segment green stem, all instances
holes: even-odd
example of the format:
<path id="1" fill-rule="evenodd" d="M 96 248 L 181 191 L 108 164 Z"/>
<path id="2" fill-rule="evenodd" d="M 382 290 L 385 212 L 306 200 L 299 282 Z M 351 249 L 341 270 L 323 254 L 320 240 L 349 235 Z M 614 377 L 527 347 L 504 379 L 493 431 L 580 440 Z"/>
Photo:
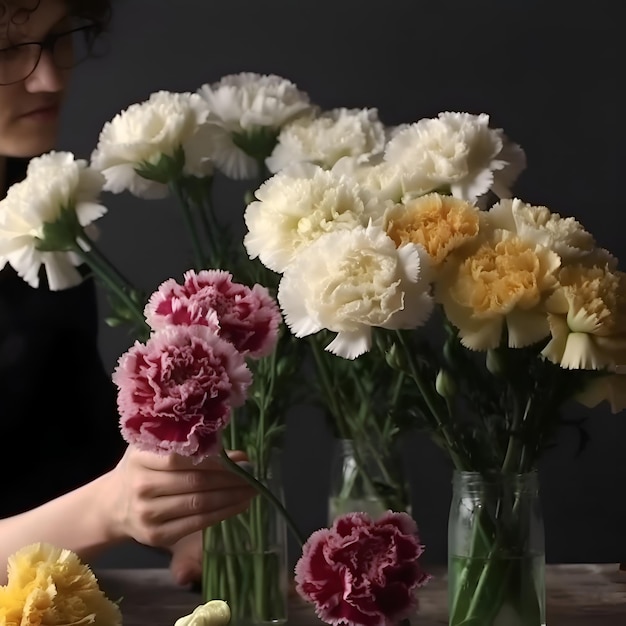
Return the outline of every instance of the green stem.
<path id="1" fill-rule="evenodd" d="M 269 489 L 253 476 L 235 462 L 231 460 L 226 451 L 222 448 L 220 455 L 225 462 L 234 472 L 245 480 L 250 484 L 275 506 L 284 518 L 289 528 L 302 547 L 305 543 L 306 539 L 300 531 L 289 513 L 278 497 Z"/>
<path id="2" fill-rule="evenodd" d="M 331 414 L 335 419 L 340 438 L 348 440 L 351 439 L 350 432 L 345 421 L 345 417 L 337 400 L 337 393 L 331 379 L 330 374 L 326 365 L 324 351 L 319 342 L 319 338 L 312 335 L 309 339 L 309 343 L 312 347 L 312 352 L 316 366 L 316 370 L 318 374 L 318 379 L 321 384 L 323 394 L 326 406 Z"/>
<path id="3" fill-rule="evenodd" d="M 217 242 L 225 240 L 224 235 L 223 228 L 218 222 L 214 215 L 212 203 L 210 197 L 205 197 L 203 203 L 197 207 L 203 229 L 210 248 L 209 258 L 211 267 L 215 267 L 223 269 L 222 264 L 226 262 L 223 247 Z M 215 237 L 218 232 L 220 237 Z"/>
<path id="4" fill-rule="evenodd" d="M 120 301 L 126 305 L 138 324 L 141 331 L 149 333 L 150 329 L 145 320 L 143 309 L 130 294 L 137 293 L 135 289 L 96 247 L 87 235 L 83 233 L 76 242 L 74 250 L 91 269 L 98 278 Z"/>
<path id="5" fill-rule="evenodd" d="M 502 467 L 502 473 L 509 473 L 514 470 L 515 462 L 520 457 L 519 448 L 520 437 L 518 431 L 522 423 L 525 422 L 529 415 L 532 407 L 532 395 L 527 400 L 523 415 L 520 414 L 519 405 L 516 399 L 515 410 L 512 423 L 506 452 Z M 517 470 L 519 473 L 519 461 Z"/>
<path id="6" fill-rule="evenodd" d="M 202 270 L 205 266 L 205 260 L 197 230 L 193 222 L 193 216 L 185 193 L 180 181 L 174 181 L 169 184 L 170 191 L 177 199 L 181 207 L 183 218 L 192 246 L 196 269 L 198 271 Z"/>
<path id="7" fill-rule="evenodd" d="M 402 347 L 405 357 L 410 369 L 412 379 L 414 380 L 436 424 L 436 428 L 443 434 L 447 450 L 457 470 L 464 470 L 467 466 L 466 461 L 462 458 L 462 454 L 457 449 L 457 445 L 453 438 L 449 432 L 446 422 L 447 420 L 441 417 L 437 404 L 439 403 L 438 397 L 433 387 L 428 385 L 417 368 L 412 357 L 412 352 L 407 344 L 401 331 L 396 331 L 396 336 L 401 347 Z"/>

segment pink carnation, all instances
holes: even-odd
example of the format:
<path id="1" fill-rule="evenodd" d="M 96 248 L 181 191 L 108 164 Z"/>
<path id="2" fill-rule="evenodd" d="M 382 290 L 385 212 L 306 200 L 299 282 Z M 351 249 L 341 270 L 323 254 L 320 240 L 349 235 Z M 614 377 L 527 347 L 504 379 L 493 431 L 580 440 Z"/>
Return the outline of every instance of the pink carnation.
<path id="1" fill-rule="evenodd" d="M 229 341 L 241 352 L 254 359 L 268 355 L 275 347 L 282 318 L 278 305 L 265 288 L 258 284 L 251 287 L 233 282 L 231 273 L 221 270 L 204 270 L 197 273 L 191 270 L 184 274 L 184 284 L 180 285 L 173 279 L 166 281 L 152 295 L 145 309 L 146 320 L 153 329 L 159 329 L 171 325 L 186 325 L 199 324 L 218 329 L 220 336 Z"/>
<path id="2" fill-rule="evenodd" d="M 415 522 L 408 514 L 390 512 L 374 522 L 366 513 L 352 513 L 339 517 L 330 529 L 322 529 L 313 533 L 304 545 L 302 555 L 295 567 L 296 590 L 306 600 L 314 605 L 318 618 L 331 625 L 342 624 L 364 626 L 391 626 L 410 616 L 418 604 L 416 593 L 430 578 L 417 562 L 423 551 Z"/>
<path id="3" fill-rule="evenodd" d="M 160 453 L 176 453 L 201 459 L 219 450 L 221 430 L 229 423 L 232 407 L 243 405 L 252 377 L 243 357 L 232 344 L 221 338 L 207 326 L 171 326 L 154 333 L 145 345 L 137 342 L 120 358 L 112 379 L 119 389 L 117 399 L 122 433 L 126 441 L 144 450 Z"/>

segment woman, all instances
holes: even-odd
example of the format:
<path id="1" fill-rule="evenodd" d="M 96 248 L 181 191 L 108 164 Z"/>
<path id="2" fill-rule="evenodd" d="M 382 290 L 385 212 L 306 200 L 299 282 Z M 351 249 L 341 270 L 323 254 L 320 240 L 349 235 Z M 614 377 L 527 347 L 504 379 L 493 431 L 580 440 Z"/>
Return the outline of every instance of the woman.
<path id="1" fill-rule="evenodd" d="M 0 584 L 8 556 L 29 542 L 44 541 L 73 550 L 88 561 L 104 548 L 128 539 L 172 550 L 172 570 L 178 582 L 188 582 L 199 575 L 200 529 L 245 510 L 254 491 L 213 459 L 196 466 L 182 458 L 157 456 L 126 447 L 119 433 L 114 388 L 100 360 L 97 342 L 97 307 L 95 287 L 90 277 L 77 287 L 63 291 L 49 292 L 42 274 L 42 288 L 31 289 L 8 265 L 0 271 L 0 440 L 4 448 L 0 466 L 5 485 L 0 502 Z M 0 2 L 0 198 L 11 184 L 24 176 L 27 159 L 54 149 L 63 98 L 76 57 L 73 44 L 77 36 L 90 44 L 106 26 L 110 11 L 109 0 L 16 0 Z M 244 459 L 242 453 L 232 453 L 237 462 Z"/>

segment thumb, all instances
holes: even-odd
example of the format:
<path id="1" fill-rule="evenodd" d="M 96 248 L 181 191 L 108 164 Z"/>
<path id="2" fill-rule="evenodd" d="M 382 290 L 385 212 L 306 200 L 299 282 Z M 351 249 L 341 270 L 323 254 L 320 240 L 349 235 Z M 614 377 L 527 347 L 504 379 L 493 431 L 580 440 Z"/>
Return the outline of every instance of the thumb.
<path id="1" fill-rule="evenodd" d="M 194 555 L 185 549 L 174 551 L 170 563 L 170 572 L 175 583 L 179 585 L 187 585 L 201 580 L 202 572 L 201 560 L 199 555 Z"/>
<path id="2" fill-rule="evenodd" d="M 227 451 L 227 454 L 230 459 L 231 460 L 236 463 L 246 462 L 250 461 L 246 453 L 240 450 L 235 450 L 233 451 Z"/>

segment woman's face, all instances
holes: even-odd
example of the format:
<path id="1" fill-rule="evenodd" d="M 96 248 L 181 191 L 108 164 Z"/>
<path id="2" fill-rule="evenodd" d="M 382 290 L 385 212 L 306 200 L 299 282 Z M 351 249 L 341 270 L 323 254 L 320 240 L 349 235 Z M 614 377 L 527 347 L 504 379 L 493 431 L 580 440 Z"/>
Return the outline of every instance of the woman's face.
<path id="1" fill-rule="evenodd" d="M 37 9 L 22 16 L 14 8 L 8 10 L 8 16 L 0 17 L 0 83 L 12 82 L 9 84 L 0 84 L 0 156 L 21 157 L 32 157 L 54 149 L 56 140 L 62 99 L 69 80 L 70 69 L 59 69 L 59 65 L 70 67 L 68 60 L 72 54 L 71 36 L 56 39 L 53 56 L 51 47 L 40 48 L 37 43 L 52 43 L 54 35 L 64 33 L 72 29 L 72 22 L 67 13 L 66 3 L 62 0 L 41 0 Z M 22 6 L 33 5 L 32 0 L 28 0 Z M 10 3 L 19 6 L 20 2 Z M 36 45 L 22 45 L 28 43 Z"/>

